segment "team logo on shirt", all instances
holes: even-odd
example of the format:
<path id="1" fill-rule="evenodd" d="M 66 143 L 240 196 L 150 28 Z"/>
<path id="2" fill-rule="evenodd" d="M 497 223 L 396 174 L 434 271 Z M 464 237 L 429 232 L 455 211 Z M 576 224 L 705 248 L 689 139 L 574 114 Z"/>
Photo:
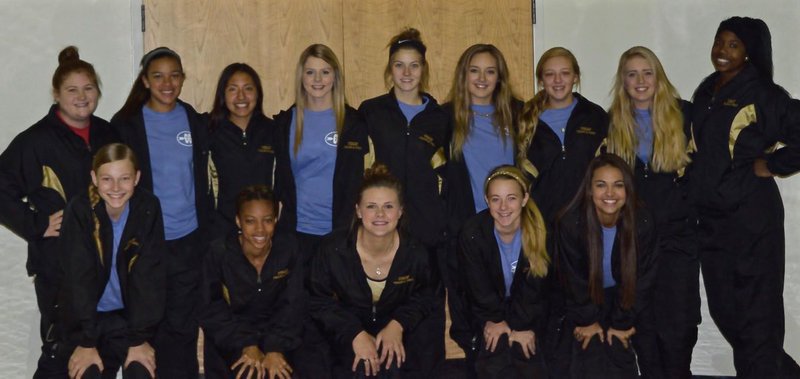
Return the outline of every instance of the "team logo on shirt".
<path id="1" fill-rule="evenodd" d="M 192 145 L 192 139 L 191 132 L 189 131 L 182 131 L 177 134 L 176 139 L 179 144 L 183 146 L 191 147 Z"/>
<path id="2" fill-rule="evenodd" d="M 336 147 L 338 143 L 338 132 L 334 131 L 329 133 L 325 136 L 325 143 L 329 145 L 329 146 Z"/>

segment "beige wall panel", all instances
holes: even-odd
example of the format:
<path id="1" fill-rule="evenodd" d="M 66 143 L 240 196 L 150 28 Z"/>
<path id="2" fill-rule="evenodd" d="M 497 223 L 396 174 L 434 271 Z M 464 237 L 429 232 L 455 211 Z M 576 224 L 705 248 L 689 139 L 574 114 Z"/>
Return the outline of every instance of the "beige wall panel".
<path id="1" fill-rule="evenodd" d="M 405 26 L 413 26 L 420 30 L 424 41 L 428 47 L 427 58 L 431 66 L 430 92 L 442 102 L 449 91 L 456 62 L 463 51 L 474 43 L 493 43 L 504 53 L 512 74 L 512 84 L 519 95 L 525 98 L 531 97 L 533 93 L 532 31 L 530 2 L 526 0 L 510 0 L 478 1 L 474 0 L 432 1 L 419 0 L 398 2 L 391 0 L 362 1 L 356 0 L 344 0 L 344 19 L 352 21 L 344 23 L 345 62 L 349 100 L 354 104 L 387 91 L 381 77 L 388 58 L 386 45 L 391 37 L 397 33 Z"/>
<path id="2" fill-rule="evenodd" d="M 219 74 L 226 65 L 233 62 L 245 62 L 254 67 L 261 77 L 264 88 L 264 108 L 266 115 L 271 115 L 293 103 L 293 78 L 297 57 L 307 45 L 318 42 L 327 44 L 339 55 L 342 50 L 341 17 L 341 2 L 336 0 L 300 0 L 260 1 L 252 0 L 218 1 L 176 0 L 169 1 L 145 0 L 147 23 L 145 35 L 145 51 L 158 46 L 169 46 L 181 54 L 187 77 L 181 98 L 192 104 L 200 111 L 210 111 Z"/>

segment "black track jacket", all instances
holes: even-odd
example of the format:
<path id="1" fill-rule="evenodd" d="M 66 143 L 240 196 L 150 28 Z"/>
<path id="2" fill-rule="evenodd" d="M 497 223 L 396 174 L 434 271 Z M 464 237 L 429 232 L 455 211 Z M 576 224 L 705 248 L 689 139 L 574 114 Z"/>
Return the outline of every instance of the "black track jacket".
<path id="1" fill-rule="evenodd" d="M 61 263 L 64 276 L 59 297 L 59 318 L 56 323 L 62 325 L 65 338 L 69 343 L 86 347 L 97 346 L 100 331 L 96 330 L 97 305 L 109 280 L 113 246 L 113 230 L 103 200 L 92 210 L 88 196 L 84 194 L 71 201 L 65 211 L 61 236 L 59 240 L 64 255 Z M 120 242 L 117 258 L 117 268 L 124 305 L 123 314 L 128 323 L 128 346 L 136 346 L 151 341 L 164 312 L 166 299 L 166 275 L 164 230 L 160 204 L 156 197 L 142 188 L 137 188 L 129 203 L 129 214 Z M 93 214 L 97 215 L 100 225 L 99 233 L 103 251 L 101 258 L 93 236 L 95 228 Z"/>

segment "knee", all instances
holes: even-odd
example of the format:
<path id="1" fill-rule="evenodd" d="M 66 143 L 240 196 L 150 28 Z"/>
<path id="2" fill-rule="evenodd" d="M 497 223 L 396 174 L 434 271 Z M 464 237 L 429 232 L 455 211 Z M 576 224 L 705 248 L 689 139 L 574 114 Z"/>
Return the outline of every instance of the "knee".
<path id="1" fill-rule="evenodd" d="M 127 379 L 152 379 L 152 377 L 145 366 L 138 362 L 134 361 L 127 366 L 124 370 L 123 376 Z"/>

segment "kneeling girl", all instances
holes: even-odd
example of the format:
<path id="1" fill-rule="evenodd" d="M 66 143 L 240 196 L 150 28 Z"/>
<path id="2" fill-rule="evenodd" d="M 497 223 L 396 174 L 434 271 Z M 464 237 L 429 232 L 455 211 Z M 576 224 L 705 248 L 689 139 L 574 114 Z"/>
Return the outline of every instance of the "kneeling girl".
<path id="1" fill-rule="evenodd" d="M 62 333 L 62 351 L 70 352 L 68 366 L 69 378 L 115 378 L 120 365 L 124 367 L 123 378 L 155 378 L 155 352 L 152 343 L 155 331 L 163 316 L 166 292 L 164 266 L 162 262 L 165 251 L 164 233 L 161 209 L 157 198 L 146 190 L 135 188 L 141 176 L 133 150 L 123 144 L 115 143 L 103 146 L 94 156 L 91 174 L 92 181 L 88 195 L 80 196 L 71 201 L 65 210 L 60 241 L 63 246 L 62 269 L 64 277 L 60 298 L 60 312 L 57 324 Z"/>
<path id="2" fill-rule="evenodd" d="M 488 209 L 479 213 L 464 224 L 459 240 L 459 261 L 467 294 L 469 314 L 480 347 L 475 369 L 479 378 L 545 378 L 543 354 L 537 354 L 537 347 L 544 324 L 545 310 L 545 288 L 550 260 L 545 247 L 546 231 L 544 220 L 530 194 L 530 185 L 522 171 L 513 166 L 504 165 L 493 169 L 485 180 L 484 191 Z"/>

